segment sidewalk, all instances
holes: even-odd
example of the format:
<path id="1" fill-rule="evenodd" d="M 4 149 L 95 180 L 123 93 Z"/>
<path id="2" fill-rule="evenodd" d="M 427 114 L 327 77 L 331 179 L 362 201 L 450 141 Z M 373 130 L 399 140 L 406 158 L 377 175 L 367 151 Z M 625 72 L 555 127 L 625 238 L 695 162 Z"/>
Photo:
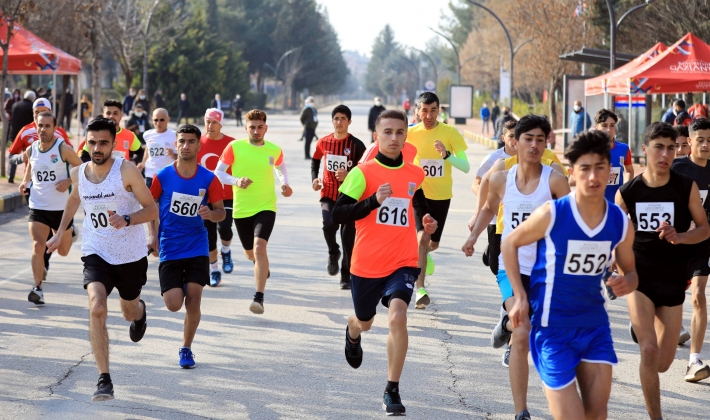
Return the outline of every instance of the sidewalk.
<path id="1" fill-rule="evenodd" d="M 21 165 L 18 169 L 14 184 L 7 183 L 7 178 L 0 179 L 0 213 L 7 212 L 11 212 L 18 208 L 27 205 L 27 201 L 25 196 L 21 196 L 18 190 L 19 185 L 22 181 L 22 175 L 24 172 L 24 165 Z"/>

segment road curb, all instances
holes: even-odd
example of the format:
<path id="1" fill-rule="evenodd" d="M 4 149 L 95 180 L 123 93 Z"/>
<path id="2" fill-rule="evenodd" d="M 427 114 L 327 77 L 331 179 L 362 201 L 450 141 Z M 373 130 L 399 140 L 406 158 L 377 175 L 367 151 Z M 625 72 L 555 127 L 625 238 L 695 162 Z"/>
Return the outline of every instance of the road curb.
<path id="1" fill-rule="evenodd" d="M 491 149 L 497 149 L 498 145 L 497 141 L 478 134 L 472 132 L 468 130 L 463 130 L 463 137 L 468 140 L 477 143 L 481 144 Z"/>
<path id="2" fill-rule="evenodd" d="M 4 194 L 0 195 L 0 213 L 7 212 L 11 212 L 28 204 L 25 196 L 21 196 L 19 192 L 13 192 L 15 193 Z"/>

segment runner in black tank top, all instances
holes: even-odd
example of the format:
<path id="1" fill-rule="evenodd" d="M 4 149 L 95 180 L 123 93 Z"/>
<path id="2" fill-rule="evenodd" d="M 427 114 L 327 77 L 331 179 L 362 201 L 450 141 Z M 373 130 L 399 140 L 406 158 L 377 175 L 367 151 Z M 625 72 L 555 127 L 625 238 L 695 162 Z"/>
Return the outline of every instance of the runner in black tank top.
<path id="1" fill-rule="evenodd" d="M 710 227 L 700 200 L 700 193 L 694 181 L 670 169 L 676 152 L 676 130 L 667 123 L 655 122 L 645 129 L 643 149 L 648 166 L 644 173 L 619 189 L 615 202 L 630 215 L 635 229 L 634 251 L 639 282 L 638 289 L 628 295 L 627 300 L 631 322 L 630 332 L 634 341 L 638 342 L 641 350 L 640 377 L 648 413 L 652 419 L 662 418 L 660 398 L 659 373 L 667 371 L 674 360 L 682 318 L 682 304 L 684 300 L 688 266 L 692 256 L 684 245 L 696 244 L 705 240 L 710 236 Z M 695 228 L 690 231 L 691 221 L 695 223 Z"/>

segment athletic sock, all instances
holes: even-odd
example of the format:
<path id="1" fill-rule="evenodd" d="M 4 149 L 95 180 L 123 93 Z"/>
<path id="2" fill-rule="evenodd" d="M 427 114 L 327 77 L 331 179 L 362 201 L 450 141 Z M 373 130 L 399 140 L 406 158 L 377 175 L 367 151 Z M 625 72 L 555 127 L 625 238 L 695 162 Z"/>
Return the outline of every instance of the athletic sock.
<path id="1" fill-rule="evenodd" d="M 99 375 L 99 379 L 100 383 L 101 381 L 110 383 L 111 382 L 111 378 L 109 373 L 104 373 Z"/>
<path id="2" fill-rule="evenodd" d="M 263 302 L 264 298 L 264 293 L 262 292 L 255 292 L 254 299 L 259 301 L 262 302 Z"/>
<path id="3" fill-rule="evenodd" d="M 689 359 L 689 365 L 690 365 L 700 360 L 700 354 L 698 353 L 691 353 Z"/>
<path id="4" fill-rule="evenodd" d="M 182 345 L 181 350 L 184 349 L 191 350 L 191 347 L 187 346 L 183 346 Z"/>
<path id="5" fill-rule="evenodd" d="M 228 246 L 222 245 L 221 248 L 221 252 L 222 254 L 226 254 L 226 253 L 230 252 L 230 247 Z"/>
<path id="6" fill-rule="evenodd" d="M 220 271 L 218 265 L 217 261 L 215 261 L 210 263 L 211 269 L 211 271 Z"/>
<path id="7" fill-rule="evenodd" d="M 399 392 L 399 382 L 396 382 L 388 381 L 385 389 L 385 393 L 395 392 L 395 393 Z"/>
<path id="8" fill-rule="evenodd" d="M 357 339 L 354 339 L 350 336 L 349 331 L 346 331 L 347 335 L 347 339 L 352 343 L 350 344 L 355 344 L 359 343 L 361 339 L 361 335 L 359 335 Z"/>

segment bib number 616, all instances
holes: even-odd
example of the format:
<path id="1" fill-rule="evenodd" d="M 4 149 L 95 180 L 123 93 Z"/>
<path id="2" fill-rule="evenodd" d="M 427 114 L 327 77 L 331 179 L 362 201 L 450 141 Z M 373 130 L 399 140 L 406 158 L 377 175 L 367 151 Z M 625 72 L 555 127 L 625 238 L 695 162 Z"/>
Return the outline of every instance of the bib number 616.
<path id="1" fill-rule="evenodd" d="M 409 222 L 408 217 L 409 203 L 409 199 L 393 198 L 390 197 L 384 200 L 377 212 L 377 218 L 376 223 L 385 225 L 401 227 L 409 227 Z"/>

